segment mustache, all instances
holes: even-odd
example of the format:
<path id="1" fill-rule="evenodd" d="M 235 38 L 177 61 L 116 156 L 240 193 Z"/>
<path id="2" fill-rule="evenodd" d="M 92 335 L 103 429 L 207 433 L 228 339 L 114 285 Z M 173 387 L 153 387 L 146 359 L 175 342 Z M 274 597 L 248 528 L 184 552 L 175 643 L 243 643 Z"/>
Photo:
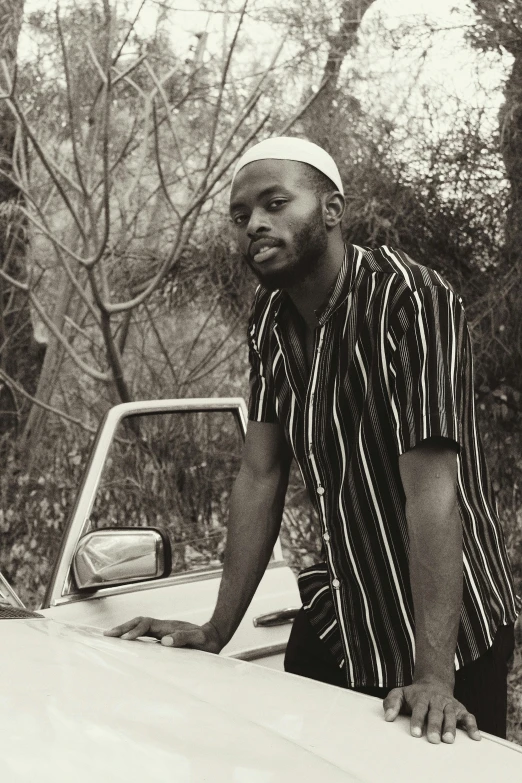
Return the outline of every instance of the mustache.
<path id="1" fill-rule="evenodd" d="M 247 253 L 250 259 L 254 257 L 261 247 L 280 247 L 284 244 L 281 240 L 271 237 L 265 237 L 261 238 L 256 238 L 251 240 L 248 247 Z"/>

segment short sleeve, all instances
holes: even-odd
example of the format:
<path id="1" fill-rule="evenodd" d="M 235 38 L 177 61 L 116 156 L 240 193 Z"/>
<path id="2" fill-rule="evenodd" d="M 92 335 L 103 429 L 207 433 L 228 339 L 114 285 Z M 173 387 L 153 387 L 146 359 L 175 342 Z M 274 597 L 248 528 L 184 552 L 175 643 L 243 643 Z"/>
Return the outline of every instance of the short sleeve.
<path id="1" fill-rule="evenodd" d="M 469 337 L 464 310 L 459 297 L 450 289 L 443 286 L 432 286 L 410 292 L 409 306 L 405 307 L 400 315 L 404 328 L 396 343 L 388 336 L 393 349 L 389 369 L 389 391 L 397 447 L 399 456 L 429 437 L 442 437 L 450 439 L 458 446 L 462 446 L 462 415 L 465 386 L 470 381 L 467 369 L 467 357 L 469 350 Z"/>
<path id="2" fill-rule="evenodd" d="M 248 408 L 248 416 L 251 421 L 271 423 L 277 423 L 278 419 L 276 411 L 275 399 L 272 378 L 267 371 L 269 351 L 268 344 L 269 336 L 267 332 L 268 327 L 265 319 L 260 327 L 255 317 L 256 313 L 254 305 L 248 327 L 248 339 L 250 370 L 250 392 Z"/>

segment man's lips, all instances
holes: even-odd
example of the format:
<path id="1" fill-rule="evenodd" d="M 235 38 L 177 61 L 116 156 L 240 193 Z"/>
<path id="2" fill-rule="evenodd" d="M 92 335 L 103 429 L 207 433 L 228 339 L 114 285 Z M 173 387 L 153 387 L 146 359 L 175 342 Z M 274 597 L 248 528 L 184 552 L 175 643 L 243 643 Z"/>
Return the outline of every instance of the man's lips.
<path id="1" fill-rule="evenodd" d="M 281 245 L 280 241 L 265 239 L 263 240 L 258 240 L 251 245 L 249 253 L 250 257 L 257 263 L 263 263 L 276 255 Z"/>

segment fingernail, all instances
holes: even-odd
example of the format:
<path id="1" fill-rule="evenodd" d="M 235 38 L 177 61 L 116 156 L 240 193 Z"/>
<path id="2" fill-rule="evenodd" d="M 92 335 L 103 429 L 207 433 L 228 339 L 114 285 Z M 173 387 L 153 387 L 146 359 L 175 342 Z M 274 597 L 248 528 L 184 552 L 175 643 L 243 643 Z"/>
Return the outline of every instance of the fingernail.
<path id="1" fill-rule="evenodd" d="M 439 744 L 441 740 L 441 738 L 439 734 L 435 732 L 430 732 L 427 736 L 428 741 L 433 744 Z"/>
<path id="2" fill-rule="evenodd" d="M 392 709 L 388 709 L 385 713 L 385 720 L 388 721 L 392 720 L 394 715 L 393 711 Z"/>
<path id="3" fill-rule="evenodd" d="M 173 638 L 169 636 L 164 636 L 166 637 L 162 637 L 161 642 L 162 645 L 167 646 L 174 646 L 174 642 Z"/>
<path id="4" fill-rule="evenodd" d="M 419 737 L 421 736 L 422 732 L 420 728 L 419 727 L 415 727 L 411 729 L 411 732 L 412 736 Z"/>
<path id="5" fill-rule="evenodd" d="M 126 633 L 121 636 L 121 639 L 128 640 L 129 638 L 129 633 Z"/>
<path id="6" fill-rule="evenodd" d="M 455 741 L 455 736 L 451 733 L 453 732 L 445 732 L 443 736 L 443 741 L 446 743 L 451 744 Z"/>

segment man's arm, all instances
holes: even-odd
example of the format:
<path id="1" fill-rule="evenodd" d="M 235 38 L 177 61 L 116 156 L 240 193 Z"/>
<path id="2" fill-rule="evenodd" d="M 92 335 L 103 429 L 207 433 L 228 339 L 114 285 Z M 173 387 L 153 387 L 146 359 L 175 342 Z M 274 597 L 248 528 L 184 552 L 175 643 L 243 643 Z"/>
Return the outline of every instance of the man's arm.
<path id="1" fill-rule="evenodd" d="M 277 424 L 249 422 L 242 464 L 231 495 L 229 521 L 223 573 L 216 607 L 210 622 L 218 631 L 224 644 L 231 639 L 250 603 L 267 566 L 279 533 L 291 462 L 291 455 L 281 427 Z"/>
<path id="2" fill-rule="evenodd" d="M 411 713 L 411 734 L 420 737 L 426 720 L 428 741 L 435 742 L 453 742 L 457 723 L 463 724 L 472 739 L 481 739 L 474 718 L 453 696 L 454 680 L 454 662 L 462 599 L 462 527 L 457 504 L 456 487 L 457 464 L 456 453 L 449 440 L 432 437 L 399 457 L 399 467 L 406 499 L 406 513 L 410 544 L 409 562 L 411 587 L 414 607 L 416 652 L 413 682 L 411 686 L 392 690 L 384 702 L 386 720 L 394 720 L 401 709 Z"/>
<path id="3" fill-rule="evenodd" d="M 168 646 L 189 646 L 218 653 L 232 637 L 247 609 L 266 568 L 279 533 L 291 461 L 291 454 L 279 424 L 249 422 L 240 470 L 234 484 L 231 496 L 223 572 L 216 607 L 210 621 L 202 626 L 180 621 L 168 621 L 145 617 L 137 617 L 104 633 L 110 636 L 122 636 L 130 641 L 147 634 L 156 637 Z"/>

